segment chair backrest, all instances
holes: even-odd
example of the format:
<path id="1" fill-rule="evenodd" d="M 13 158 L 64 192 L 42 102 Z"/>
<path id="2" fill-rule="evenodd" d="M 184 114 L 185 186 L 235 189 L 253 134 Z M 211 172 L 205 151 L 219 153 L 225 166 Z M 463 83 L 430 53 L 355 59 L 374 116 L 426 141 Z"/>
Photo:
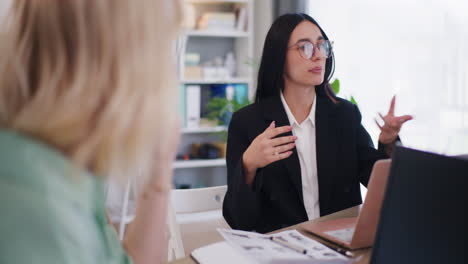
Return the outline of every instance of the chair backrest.
<path id="1" fill-rule="evenodd" d="M 189 255 L 194 249 L 217 242 L 223 239 L 216 229 L 219 228 L 230 228 L 222 216 L 222 206 L 225 194 L 227 190 L 227 186 L 218 186 L 205 188 L 172 190 L 171 195 L 172 205 L 176 214 L 176 218 L 182 239 L 185 254 Z"/>
<path id="2" fill-rule="evenodd" d="M 121 196 L 121 208 L 120 215 L 118 220 L 119 224 L 118 233 L 120 240 L 123 240 L 126 228 L 127 225 L 133 220 L 135 216 L 130 213 L 130 204 L 132 199 L 134 203 L 138 198 L 138 192 L 139 194 L 138 186 L 137 177 L 129 177 L 126 185 Z M 185 255 L 181 236 L 178 224 L 177 225 L 176 216 L 174 210 L 170 204 L 168 207 L 167 221 L 168 233 L 169 235 L 167 243 L 168 243 L 168 261 L 184 257 Z"/>
<path id="3" fill-rule="evenodd" d="M 168 210 L 168 220 L 167 218 L 168 224 L 169 235 L 168 244 L 168 261 L 171 261 L 177 259 L 182 258 L 185 256 L 183 244 L 181 235 L 178 223 L 177 222 L 175 213 L 171 205 L 169 205 Z"/>
<path id="4" fill-rule="evenodd" d="M 176 213 L 189 213 L 206 211 L 217 210 L 221 209 L 225 195 L 227 190 L 227 186 L 225 184 L 224 186 L 220 186 L 204 188 L 190 189 L 176 189 L 171 192 L 172 205 Z"/>

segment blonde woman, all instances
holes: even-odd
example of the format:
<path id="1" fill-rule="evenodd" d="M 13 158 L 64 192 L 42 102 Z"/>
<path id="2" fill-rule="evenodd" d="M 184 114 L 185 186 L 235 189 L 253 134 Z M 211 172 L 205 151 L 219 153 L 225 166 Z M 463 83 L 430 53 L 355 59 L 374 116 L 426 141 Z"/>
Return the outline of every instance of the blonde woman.
<path id="1" fill-rule="evenodd" d="M 171 165 L 178 139 L 175 105 L 176 95 L 174 43 L 182 20 L 179 1 L 155 0 L 43 0 L 37 1 L 17 0 L 1 30 L 3 33 L 0 70 L 0 263 L 101 263 L 165 263 L 167 251 L 165 219 L 167 215 L 168 195 L 171 188 Z M 122 246 L 118 240 L 115 232 L 106 221 L 103 180 L 110 175 L 121 175 L 120 180 L 144 168 L 148 177 L 137 206 L 137 216 L 127 232 Z"/>

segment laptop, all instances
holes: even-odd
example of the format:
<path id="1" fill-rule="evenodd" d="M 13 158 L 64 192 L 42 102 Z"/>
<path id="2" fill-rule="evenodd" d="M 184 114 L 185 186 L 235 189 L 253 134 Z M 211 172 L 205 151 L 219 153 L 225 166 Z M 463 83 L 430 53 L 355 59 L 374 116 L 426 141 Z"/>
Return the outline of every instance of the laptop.
<path id="1" fill-rule="evenodd" d="M 346 218 L 315 223 L 312 222 L 303 224 L 305 230 L 326 240 L 334 243 L 351 250 L 369 247 L 373 244 L 376 229 L 379 218 L 380 210 L 391 163 L 390 159 L 375 161 L 368 185 L 368 191 L 365 200 L 358 217 Z"/>
<path id="2" fill-rule="evenodd" d="M 390 263 L 408 264 L 419 263 L 431 264 L 440 263 L 468 263 L 468 252 L 467 248 L 468 234 L 468 161 L 462 157 L 450 157 L 401 147 L 397 147 L 394 151 L 392 159 L 392 164 L 378 226 L 376 238 L 371 258 L 371 263 L 385 264 Z"/>

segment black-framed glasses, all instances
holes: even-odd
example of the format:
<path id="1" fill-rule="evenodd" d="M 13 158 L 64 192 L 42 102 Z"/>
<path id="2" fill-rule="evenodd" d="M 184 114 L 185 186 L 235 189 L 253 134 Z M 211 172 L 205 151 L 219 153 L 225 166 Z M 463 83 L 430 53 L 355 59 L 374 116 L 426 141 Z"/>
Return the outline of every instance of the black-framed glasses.
<path id="1" fill-rule="evenodd" d="M 302 58 L 309 60 L 310 59 L 314 56 L 316 49 L 317 47 L 317 49 L 323 57 L 328 58 L 332 55 L 332 48 L 333 42 L 332 42 L 328 40 L 320 40 L 315 46 L 312 42 L 308 41 L 300 41 L 297 43 L 289 47 L 288 49 L 295 48 L 297 49 L 300 54 Z"/>

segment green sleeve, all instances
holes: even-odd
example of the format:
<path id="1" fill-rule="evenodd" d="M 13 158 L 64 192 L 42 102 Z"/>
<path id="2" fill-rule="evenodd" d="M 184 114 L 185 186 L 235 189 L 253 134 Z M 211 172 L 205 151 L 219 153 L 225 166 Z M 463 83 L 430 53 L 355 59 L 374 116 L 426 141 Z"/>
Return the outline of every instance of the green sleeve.
<path id="1" fill-rule="evenodd" d="M 118 240 L 108 225 L 90 216 L 90 212 L 86 208 L 80 207 L 78 203 L 55 196 L 56 192 L 41 192 L 26 186 L 5 182 L 0 179 L 0 263 L 9 263 L 20 264 L 24 263 L 73 264 L 84 263 L 89 264 L 100 263 L 131 263 L 130 259 L 122 249 Z"/>
<path id="2" fill-rule="evenodd" d="M 70 264 L 75 263 L 87 263 L 85 257 L 68 249 L 69 243 L 65 243 L 62 235 L 66 233 L 71 234 L 70 230 L 62 230 L 67 225 L 60 222 L 60 215 L 57 215 L 57 210 L 47 203 L 47 198 L 45 194 L 26 189 L 16 185 L 3 182 L 0 185 L 0 213 L 1 211 L 0 224 L 1 243 L 0 250 L 0 263 L 44 263 L 53 264 L 66 263 Z"/>

